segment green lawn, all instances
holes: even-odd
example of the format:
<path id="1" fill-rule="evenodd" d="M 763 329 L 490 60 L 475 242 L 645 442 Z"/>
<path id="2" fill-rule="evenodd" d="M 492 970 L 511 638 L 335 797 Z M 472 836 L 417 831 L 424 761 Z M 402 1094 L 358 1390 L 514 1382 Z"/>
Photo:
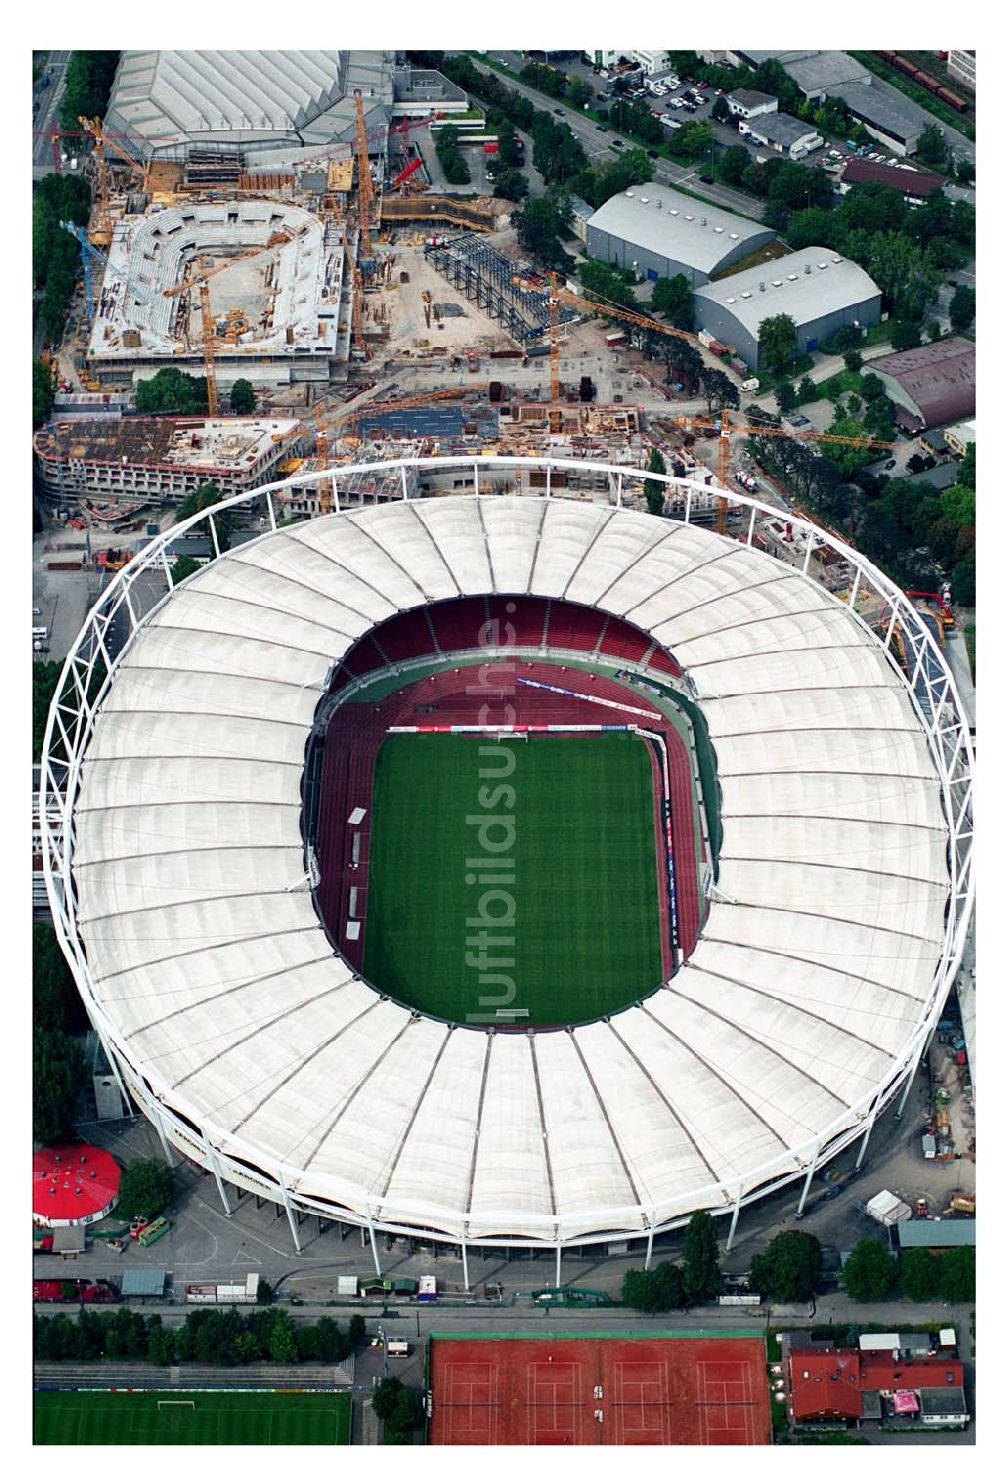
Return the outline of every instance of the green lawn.
<path id="1" fill-rule="evenodd" d="M 497 1007 L 529 1008 L 520 1024 L 549 1025 L 582 1022 L 619 1008 L 654 989 L 662 979 L 651 762 L 643 741 L 624 733 L 591 738 L 540 737 L 500 744 L 449 735 L 394 735 L 383 744 L 376 763 L 365 955 L 365 976 L 400 1001 L 458 1023 L 489 1023 Z M 503 982 L 488 985 L 467 955 L 466 935 L 478 929 L 477 912 L 485 905 L 499 916 L 508 916 L 510 902 L 486 897 L 491 889 L 513 899 L 514 922 L 488 930 L 489 938 L 514 937 L 513 947 L 491 945 L 486 970 L 514 979 L 514 997 Z M 513 820 L 514 884 L 481 882 L 466 861 L 484 854 L 468 816 L 499 821 L 484 843 L 502 845 Z M 512 790 L 489 802 L 503 782 Z M 511 756 L 514 770 L 500 776 Z"/>
<path id="2" fill-rule="evenodd" d="M 34 1442 L 41 1445 L 212 1445 L 349 1444 L 352 1399 L 349 1394 L 209 1393 L 166 1390 L 152 1393 L 48 1392 L 34 1394 Z M 166 1405 L 165 1400 L 193 1400 L 193 1409 L 186 1404 Z"/>

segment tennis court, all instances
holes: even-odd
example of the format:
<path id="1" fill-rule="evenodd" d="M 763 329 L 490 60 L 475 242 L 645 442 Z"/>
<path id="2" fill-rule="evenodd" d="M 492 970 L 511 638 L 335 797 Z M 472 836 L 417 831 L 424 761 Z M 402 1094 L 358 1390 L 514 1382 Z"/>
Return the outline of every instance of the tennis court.
<path id="1" fill-rule="evenodd" d="M 249 1392 L 243 1393 L 89 1391 L 81 1392 L 36 1392 L 34 1399 L 34 1443 L 40 1445 L 254 1445 L 349 1444 L 351 1422 L 350 1394 Z"/>
<path id="2" fill-rule="evenodd" d="M 640 739 L 628 734 L 565 737 L 537 736 L 522 741 L 421 734 L 389 737 L 379 751 L 375 773 L 364 970 L 367 978 L 401 1002 L 463 1024 L 509 1004 L 522 1012 L 516 1023 L 537 1026 L 577 1023 L 614 1011 L 655 989 L 665 976 L 661 947 L 655 813 L 650 756 Z M 513 993 L 484 980 L 486 974 L 514 980 Z"/>
<path id="3" fill-rule="evenodd" d="M 626 1338 L 433 1338 L 431 1347 L 432 1413 L 429 1436 L 433 1444 L 524 1445 L 762 1445 L 770 1442 L 770 1405 L 763 1338 L 754 1336 L 679 1335 Z"/>

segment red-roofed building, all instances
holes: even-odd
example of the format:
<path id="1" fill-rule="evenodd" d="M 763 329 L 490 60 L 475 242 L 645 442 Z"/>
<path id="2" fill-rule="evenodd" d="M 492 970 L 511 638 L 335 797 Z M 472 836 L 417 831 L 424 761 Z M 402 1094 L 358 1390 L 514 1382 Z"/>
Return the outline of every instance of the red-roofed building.
<path id="1" fill-rule="evenodd" d="M 908 200 L 921 203 L 927 196 L 944 185 L 943 178 L 930 172 L 895 166 L 875 164 L 863 159 L 852 158 L 847 160 L 841 173 L 839 186 L 840 192 L 846 194 L 854 184 L 865 183 L 883 184 L 900 191 Z"/>
<path id="2" fill-rule="evenodd" d="M 45 1147 L 35 1153 L 33 1161 L 33 1219 L 35 1224 L 52 1228 L 93 1223 L 105 1217 L 117 1202 L 121 1169 L 110 1153 L 85 1143 Z"/>
<path id="3" fill-rule="evenodd" d="M 964 1391 L 964 1369 L 961 1361 L 936 1348 L 925 1356 L 905 1357 L 893 1350 L 836 1349 L 826 1345 L 789 1348 L 785 1361 L 789 1416 L 793 1424 L 865 1423 L 872 1422 L 896 1428 L 915 1423 L 924 1426 L 964 1426 L 968 1420 Z"/>

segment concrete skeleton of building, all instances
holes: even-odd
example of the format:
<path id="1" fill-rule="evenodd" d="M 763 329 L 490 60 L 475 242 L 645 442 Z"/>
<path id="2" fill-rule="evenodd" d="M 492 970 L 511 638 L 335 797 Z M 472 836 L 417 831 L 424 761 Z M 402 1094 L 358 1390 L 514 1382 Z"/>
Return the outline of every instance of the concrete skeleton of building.
<path id="1" fill-rule="evenodd" d="M 776 232 L 734 214 L 655 183 L 645 183 L 615 195 L 597 210 L 586 223 L 587 250 L 590 258 L 639 271 L 646 279 L 654 281 L 661 276 L 686 275 L 695 287 L 773 239 Z"/>
<path id="2" fill-rule="evenodd" d="M 225 498 L 263 484 L 274 476 L 278 465 L 306 444 L 310 436 L 296 419 L 228 418 L 213 421 L 201 418 L 97 417 L 49 423 L 35 434 L 34 445 L 39 477 L 46 496 L 60 507 L 71 507 L 85 499 L 127 497 L 162 503 L 178 502 L 204 481 L 216 482 Z"/>
<path id="3" fill-rule="evenodd" d="M 267 198 L 185 203 L 126 216 L 116 223 L 88 346 L 88 363 L 103 383 L 131 384 L 167 365 L 200 371 L 203 365 L 202 318 L 198 290 L 166 296 L 209 259 L 216 268 L 224 257 L 257 248 L 257 253 L 214 274 L 209 289 L 215 329 L 214 352 L 217 379 L 222 385 L 244 376 L 260 387 L 306 380 L 327 380 L 330 360 L 347 362 L 351 348 L 343 229 L 295 206 Z M 265 250 L 273 238 L 286 238 Z"/>
<path id="4" fill-rule="evenodd" d="M 732 347 L 749 366 L 757 368 L 760 326 L 767 318 L 785 313 L 796 322 L 796 347 L 799 354 L 810 352 L 842 327 L 857 325 L 864 329 L 880 321 L 882 296 L 876 284 L 858 265 L 825 248 L 813 246 L 697 288 L 694 295 L 696 325 Z"/>

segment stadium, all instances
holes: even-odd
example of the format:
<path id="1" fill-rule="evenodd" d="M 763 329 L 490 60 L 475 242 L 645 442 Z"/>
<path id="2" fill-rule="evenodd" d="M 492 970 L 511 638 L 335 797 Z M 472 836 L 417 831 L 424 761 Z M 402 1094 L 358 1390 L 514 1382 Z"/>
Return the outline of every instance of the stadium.
<path id="1" fill-rule="evenodd" d="M 766 506 L 727 492 L 748 523 L 739 539 L 627 508 L 646 474 L 593 463 L 464 457 L 338 468 L 331 516 L 280 526 L 287 482 L 231 500 L 263 510 L 263 532 L 175 587 L 141 618 L 129 590 L 190 524 L 156 538 L 101 596 L 69 657 L 49 720 L 44 757 L 46 879 L 59 936 L 113 1067 L 162 1138 L 214 1174 L 225 1209 L 229 1185 L 284 1204 L 296 1248 L 302 1213 L 363 1227 L 378 1263 L 378 1231 L 455 1245 L 468 1246 L 554 1249 L 558 1285 L 563 1247 L 625 1240 L 647 1245 L 701 1208 L 729 1217 L 730 1242 L 743 1205 L 801 1178 L 801 1209 L 818 1166 L 856 1140 L 861 1160 L 877 1113 L 906 1092 L 954 977 L 972 908 L 971 745 L 962 709 L 927 629 L 901 592 L 854 551 L 810 525 L 802 567 L 790 567 L 753 547 L 754 521 Z M 854 584 L 840 600 L 813 577 L 825 544 L 850 562 Z M 131 632 L 120 655 L 107 660 L 107 631 L 124 618 Z M 380 505 L 355 505 L 374 476 L 395 494 Z M 888 634 L 874 633 L 862 611 L 889 608 Z M 517 490 L 527 469 L 548 483 L 537 497 Z M 702 487 L 662 477 L 690 501 Z"/>

